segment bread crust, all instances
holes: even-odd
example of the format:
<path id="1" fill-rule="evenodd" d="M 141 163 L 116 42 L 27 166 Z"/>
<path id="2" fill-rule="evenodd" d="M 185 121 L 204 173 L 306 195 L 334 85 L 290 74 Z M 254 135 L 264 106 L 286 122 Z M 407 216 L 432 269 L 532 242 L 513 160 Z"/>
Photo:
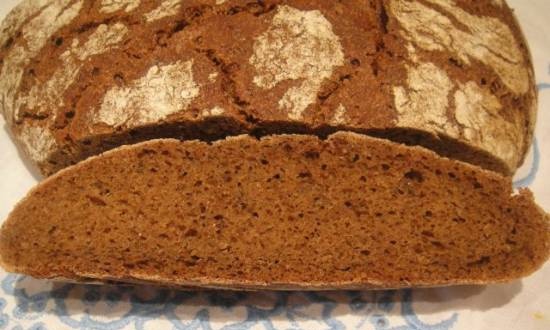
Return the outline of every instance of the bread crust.
<path id="1" fill-rule="evenodd" d="M 3 115 L 20 146 L 45 175 L 117 146 L 157 138 L 214 140 L 237 134 L 302 133 L 323 135 L 340 130 L 354 131 L 427 147 L 443 155 L 511 175 L 522 162 L 531 142 L 536 115 L 536 91 L 531 60 L 525 39 L 512 12 L 503 1 L 410 1 L 406 0 L 374 1 L 371 7 L 361 1 L 279 0 L 257 1 L 232 0 L 152 1 L 24 0 L 3 22 L 0 31 L 0 89 Z"/>

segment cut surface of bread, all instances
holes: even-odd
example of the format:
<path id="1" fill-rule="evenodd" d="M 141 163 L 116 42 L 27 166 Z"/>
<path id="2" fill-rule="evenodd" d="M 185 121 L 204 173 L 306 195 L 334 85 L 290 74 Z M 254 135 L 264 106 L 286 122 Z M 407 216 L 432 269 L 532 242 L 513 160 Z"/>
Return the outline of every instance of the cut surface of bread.
<path id="1" fill-rule="evenodd" d="M 43 181 L 16 207 L 0 230 L 0 260 L 6 270 L 43 278 L 93 279 L 189 286 L 256 289 L 309 289 L 388 288 L 490 283 L 515 280 L 534 272 L 547 260 L 550 248 L 550 228 L 547 214 L 536 205 L 527 189 L 513 195 L 510 179 L 464 163 L 440 157 L 422 148 L 411 147 L 352 133 L 336 133 L 324 141 L 312 136 L 280 135 L 258 140 L 248 136 L 235 137 L 211 144 L 196 141 L 156 140 L 118 148 L 70 167 Z"/>
<path id="2" fill-rule="evenodd" d="M 159 0 L 155 1 L 25 0 L 6 17 L 0 28 L 0 109 L 16 141 L 46 176 L 91 156 L 122 145 L 160 138 L 212 140 L 242 134 L 322 133 L 344 130 L 381 135 L 427 147 L 443 155 L 506 174 L 514 173 L 523 160 L 532 140 L 537 108 L 534 74 L 527 44 L 513 13 L 504 1 L 484 0 L 352 0 L 340 1 L 318 0 Z"/>

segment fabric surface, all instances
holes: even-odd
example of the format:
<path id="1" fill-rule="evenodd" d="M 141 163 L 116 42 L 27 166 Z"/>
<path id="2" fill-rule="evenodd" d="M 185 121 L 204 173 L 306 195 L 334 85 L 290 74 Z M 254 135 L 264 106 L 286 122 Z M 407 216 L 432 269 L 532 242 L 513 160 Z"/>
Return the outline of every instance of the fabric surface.
<path id="1" fill-rule="evenodd" d="M 434 289 L 370 292 L 290 293 L 188 292 L 145 287 L 104 287 L 53 283 L 0 272 L 0 329 L 20 330 L 61 329 L 245 329 L 315 329 L 437 330 L 488 329 L 550 329 L 550 262 L 544 268 L 527 279 L 509 284 L 476 287 L 472 286 Z M 530 187 L 534 192 L 537 200 L 546 211 L 550 211 L 550 97 L 550 0 L 509 0 L 510 5 L 515 9 L 532 49 L 539 90 L 539 115 L 535 142 L 525 165 L 518 173 L 515 183 L 517 187 Z M 0 119 L 0 219 L 5 219 L 15 204 L 37 181 L 38 176 L 19 154 L 10 138 L 4 121 Z M 15 0 L 0 0 L 0 18 L 4 15 L 19 1 Z"/>

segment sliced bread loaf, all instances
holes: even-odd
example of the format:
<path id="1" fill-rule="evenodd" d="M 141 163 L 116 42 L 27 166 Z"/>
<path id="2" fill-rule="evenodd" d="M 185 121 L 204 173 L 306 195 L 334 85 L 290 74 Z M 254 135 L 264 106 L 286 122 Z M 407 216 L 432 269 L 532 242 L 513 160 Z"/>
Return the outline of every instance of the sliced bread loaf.
<path id="1" fill-rule="evenodd" d="M 527 46 L 512 12 L 503 1 L 481 0 L 388 0 L 356 0 L 338 1 L 316 0 L 166 0 L 160 1 L 138 0 L 25 0 L 6 19 L 0 29 L 0 95 L 2 111 L 14 136 L 46 175 L 115 146 L 161 137 L 210 140 L 243 133 L 262 135 L 270 133 L 311 133 L 323 136 L 344 129 L 428 147 L 441 154 L 507 174 L 513 173 L 521 163 L 531 142 L 536 113 L 536 95 L 533 71 Z"/>
<path id="2" fill-rule="evenodd" d="M 388 288 L 461 284 L 477 284 L 510 281 L 532 273 L 547 260 L 550 250 L 550 223 L 547 214 L 536 205 L 527 189 L 513 195 L 510 179 L 464 163 L 440 157 L 422 148 L 410 147 L 351 133 L 338 133 L 323 141 L 313 136 L 283 135 L 257 140 L 248 136 L 237 137 L 210 144 L 194 141 L 156 140 L 116 149 L 63 170 L 38 185 L 13 211 L 0 231 L 0 260 L 6 270 L 44 278 L 92 279 L 207 287 L 266 289 Z"/>

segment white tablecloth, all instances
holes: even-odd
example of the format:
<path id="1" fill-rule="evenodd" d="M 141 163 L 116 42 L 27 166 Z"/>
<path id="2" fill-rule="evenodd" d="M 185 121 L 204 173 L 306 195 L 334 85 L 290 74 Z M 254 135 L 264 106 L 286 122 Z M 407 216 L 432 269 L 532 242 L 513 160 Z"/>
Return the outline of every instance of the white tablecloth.
<path id="1" fill-rule="evenodd" d="M 47 329 L 51 330 L 70 329 L 270 329 L 371 329 L 414 330 L 535 329 L 550 329 L 550 262 L 544 268 L 529 278 L 510 284 L 479 287 L 466 287 L 378 292 L 296 293 L 231 293 L 215 292 L 203 293 L 181 292 L 150 288 L 108 287 L 56 284 L 0 272 L 0 329 Z M 535 144 L 524 167 L 518 174 L 516 184 L 532 188 L 538 201 L 546 210 L 550 211 L 550 84 L 550 0 L 510 0 L 510 5 L 514 7 L 530 43 L 540 90 L 540 105 Z M 4 122 L 0 118 L 0 219 L 4 219 L 15 204 L 37 181 L 30 167 L 24 164 L 8 135 Z M 0 0 L 0 18 L 4 15 L 19 1 L 15 0 Z"/>

